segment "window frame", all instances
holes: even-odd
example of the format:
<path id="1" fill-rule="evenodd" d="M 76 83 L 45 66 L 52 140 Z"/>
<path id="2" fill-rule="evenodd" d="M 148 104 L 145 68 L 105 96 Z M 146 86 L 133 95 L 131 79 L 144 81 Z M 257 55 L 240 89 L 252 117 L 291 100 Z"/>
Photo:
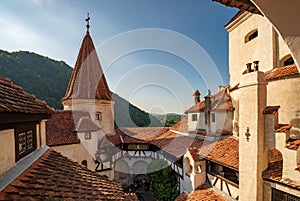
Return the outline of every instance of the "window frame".
<path id="1" fill-rule="evenodd" d="M 90 140 L 91 138 L 91 132 L 90 131 L 86 131 L 85 133 L 84 131 L 84 139 L 86 140 Z"/>
<path id="2" fill-rule="evenodd" d="M 216 122 L 216 114 L 215 113 L 211 113 L 211 122 L 214 123 Z"/>
<path id="3" fill-rule="evenodd" d="M 100 112 L 95 112 L 94 116 L 94 120 L 101 121 L 102 121 L 102 113 Z"/>
<path id="4" fill-rule="evenodd" d="M 19 161 L 22 158 L 28 155 L 37 149 L 37 139 L 36 124 L 34 123 L 28 123 L 20 126 L 18 126 L 14 129 L 15 145 L 15 162 Z M 24 151 L 20 153 L 20 135 L 23 134 L 25 135 L 25 149 Z M 31 137 L 30 141 L 33 143 L 28 144 L 29 136 L 31 136 Z"/>
<path id="5" fill-rule="evenodd" d="M 247 33 L 245 37 L 244 38 L 244 43 L 247 43 L 253 40 L 258 37 L 258 29 L 255 29 Z"/>
<path id="6" fill-rule="evenodd" d="M 192 116 L 192 121 L 198 121 L 198 115 L 196 114 L 192 114 L 191 118 Z"/>

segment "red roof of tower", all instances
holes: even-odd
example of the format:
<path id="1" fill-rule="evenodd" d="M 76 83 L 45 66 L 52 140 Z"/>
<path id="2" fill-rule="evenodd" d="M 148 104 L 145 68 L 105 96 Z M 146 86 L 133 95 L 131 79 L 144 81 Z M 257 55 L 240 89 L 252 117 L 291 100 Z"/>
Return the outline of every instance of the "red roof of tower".
<path id="1" fill-rule="evenodd" d="M 83 39 L 74 69 L 70 79 L 68 87 L 65 95 L 61 100 L 74 99 L 93 99 L 108 100 L 112 100 L 111 94 L 108 86 L 100 63 L 98 57 L 96 50 L 89 32 L 87 32 Z"/>

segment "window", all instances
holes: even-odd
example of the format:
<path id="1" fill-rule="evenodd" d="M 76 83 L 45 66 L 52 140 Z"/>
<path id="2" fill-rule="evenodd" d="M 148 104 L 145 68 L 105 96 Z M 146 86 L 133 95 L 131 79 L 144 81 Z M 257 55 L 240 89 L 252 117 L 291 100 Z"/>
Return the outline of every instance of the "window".
<path id="1" fill-rule="evenodd" d="M 280 66 L 286 66 L 290 65 L 295 64 L 295 63 L 291 55 L 289 54 L 285 56 L 281 59 L 280 60 Z"/>
<path id="2" fill-rule="evenodd" d="M 85 140 L 91 139 L 91 132 L 85 132 Z"/>
<path id="3" fill-rule="evenodd" d="M 215 123 L 215 119 L 216 121 L 215 117 L 215 113 L 211 113 L 211 118 L 213 123 Z"/>
<path id="4" fill-rule="evenodd" d="M 192 114 L 192 121 L 197 121 L 197 114 Z"/>
<path id="5" fill-rule="evenodd" d="M 272 188 L 272 201 L 300 201 L 300 198 L 285 192 Z"/>
<path id="6" fill-rule="evenodd" d="M 258 30 L 256 29 L 254 30 L 253 30 L 246 35 L 245 38 L 245 43 L 246 43 L 256 38 L 257 36 L 258 38 Z"/>
<path id="7" fill-rule="evenodd" d="M 15 129 L 15 161 L 17 161 L 32 152 L 36 149 L 36 131 L 35 124 L 27 124 L 27 125 L 19 127 Z"/>
<path id="8" fill-rule="evenodd" d="M 81 165 L 88 167 L 87 166 L 87 160 L 83 160 L 81 163 Z"/>
<path id="9" fill-rule="evenodd" d="M 95 115 L 95 120 L 102 121 L 102 113 L 100 112 L 96 112 Z"/>

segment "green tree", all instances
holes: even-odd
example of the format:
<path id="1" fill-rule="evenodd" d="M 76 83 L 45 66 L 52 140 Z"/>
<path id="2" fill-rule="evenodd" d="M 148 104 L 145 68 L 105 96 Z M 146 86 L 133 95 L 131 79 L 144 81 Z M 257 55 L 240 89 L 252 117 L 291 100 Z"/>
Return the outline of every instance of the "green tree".
<path id="1" fill-rule="evenodd" d="M 176 199 L 176 198 L 179 194 L 179 192 L 177 188 L 177 181 L 176 172 L 169 166 L 167 162 L 161 159 L 157 159 L 157 160 L 152 161 L 149 165 L 147 169 L 147 175 L 150 180 L 153 191 L 154 194 L 157 199 L 161 201 L 172 201 Z"/>

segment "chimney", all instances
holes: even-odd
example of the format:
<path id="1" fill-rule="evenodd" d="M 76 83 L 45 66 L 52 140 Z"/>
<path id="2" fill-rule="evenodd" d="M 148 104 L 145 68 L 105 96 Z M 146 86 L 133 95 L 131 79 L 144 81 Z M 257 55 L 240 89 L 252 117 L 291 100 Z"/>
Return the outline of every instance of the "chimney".
<path id="1" fill-rule="evenodd" d="M 252 63 L 248 63 L 246 64 L 247 68 L 247 73 L 248 73 L 252 72 L 251 67 Z"/>
<path id="2" fill-rule="evenodd" d="M 197 90 L 193 93 L 194 99 L 194 104 L 197 105 L 200 101 L 200 95 L 201 95 L 199 91 Z"/>
<path id="3" fill-rule="evenodd" d="M 211 92 L 211 91 L 209 88 L 208 93 L 208 94 L 209 95 L 205 96 L 205 109 L 204 107 L 205 115 L 205 124 L 206 124 L 208 129 L 207 129 L 209 133 L 210 131 L 210 118 L 211 102 L 212 97 Z"/>
<path id="4" fill-rule="evenodd" d="M 259 61 L 253 61 L 254 67 L 254 71 L 259 71 Z"/>

